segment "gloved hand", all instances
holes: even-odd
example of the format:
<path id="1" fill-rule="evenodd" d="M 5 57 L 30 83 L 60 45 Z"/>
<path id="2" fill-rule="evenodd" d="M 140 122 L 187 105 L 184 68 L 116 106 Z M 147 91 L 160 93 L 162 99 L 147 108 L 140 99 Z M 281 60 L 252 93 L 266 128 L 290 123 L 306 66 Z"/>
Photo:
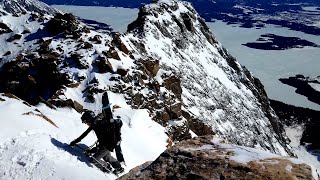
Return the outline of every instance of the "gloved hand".
<path id="1" fill-rule="evenodd" d="M 69 145 L 71 146 L 75 146 L 77 142 L 75 141 L 77 140 L 73 140 Z"/>

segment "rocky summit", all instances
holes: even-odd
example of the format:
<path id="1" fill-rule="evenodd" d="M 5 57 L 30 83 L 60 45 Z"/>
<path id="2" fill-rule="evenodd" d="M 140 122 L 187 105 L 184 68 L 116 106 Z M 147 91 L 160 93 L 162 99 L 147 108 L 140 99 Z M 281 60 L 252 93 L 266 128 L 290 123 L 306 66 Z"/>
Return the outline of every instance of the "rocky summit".
<path id="1" fill-rule="evenodd" d="M 208 137 L 199 137 L 184 141 L 183 141 L 168 149 L 164 152 L 153 162 L 143 165 L 132 170 L 127 174 L 119 178 L 124 180 L 131 179 L 161 179 L 192 180 L 196 179 L 198 180 L 217 179 L 222 180 L 226 179 L 235 180 L 249 180 L 247 179 L 263 180 L 267 179 L 272 180 L 310 180 L 314 179 L 311 168 L 302 162 L 296 159 L 283 157 L 273 154 L 251 148 L 227 144 L 224 144 L 222 140 L 206 136 Z"/>

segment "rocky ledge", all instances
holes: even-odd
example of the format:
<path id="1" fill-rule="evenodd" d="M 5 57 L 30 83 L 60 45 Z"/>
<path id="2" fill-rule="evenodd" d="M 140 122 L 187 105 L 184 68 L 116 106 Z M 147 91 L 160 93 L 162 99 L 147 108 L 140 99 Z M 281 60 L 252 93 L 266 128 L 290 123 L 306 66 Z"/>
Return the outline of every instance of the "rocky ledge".
<path id="1" fill-rule="evenodd" d="M 294 179 L 315 179 L 312 175 L 312 171 L 309 166 L 295 159 L 280 156 L 251 148 L 221 143 L 223 142 L 219 139 L 207 136 L 203 137 L 199 137 L 184 141 L 181 142 L 163 152 L 156 160 L 149 165 L 145 164 L 132 170 L 127 174 L 118 179 L 196 179 L 200 180 L 211 179 L 251 179 L 260 180 L 264 179 L 277 180 L 283 179 L 287 180 Z"/>

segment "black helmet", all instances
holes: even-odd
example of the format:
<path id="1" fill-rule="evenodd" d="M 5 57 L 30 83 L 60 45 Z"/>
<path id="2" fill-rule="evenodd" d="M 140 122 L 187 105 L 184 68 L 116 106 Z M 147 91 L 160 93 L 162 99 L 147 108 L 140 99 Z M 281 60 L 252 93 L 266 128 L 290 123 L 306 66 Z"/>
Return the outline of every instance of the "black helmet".
<path id="1" fill-rule="evenodd" d="M 82 122 L 83 123 L 90 122 L 94 122 L 95 118 L 95 115 L 93 111 L 87 110 L 83 113 L 83 114 L 81 118 Z"/>

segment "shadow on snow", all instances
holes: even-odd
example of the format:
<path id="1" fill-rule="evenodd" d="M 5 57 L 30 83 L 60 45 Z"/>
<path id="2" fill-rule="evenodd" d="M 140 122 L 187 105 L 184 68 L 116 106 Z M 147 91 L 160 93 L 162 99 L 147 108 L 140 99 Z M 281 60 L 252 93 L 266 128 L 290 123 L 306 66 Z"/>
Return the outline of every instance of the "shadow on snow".
<path id="1" fill-rule="evenodd" d="M 74 156 L 77 156 L 78 160 L 85 163 L 90 167 L 93 167 L 90 162 L 89 158 L 84 154 L 83 150 L 78 147 L 73 147 L 69 146 L 69 144 L 61 142 L 58 140 L 54 138 L 51 138 L 51 143 L 60 149 L 65 151 L 69 153 Z M 89 149 L 87 148 L 89 147 L 84 144 L 79 144 L 77 145 L 84 149 Z"/>

